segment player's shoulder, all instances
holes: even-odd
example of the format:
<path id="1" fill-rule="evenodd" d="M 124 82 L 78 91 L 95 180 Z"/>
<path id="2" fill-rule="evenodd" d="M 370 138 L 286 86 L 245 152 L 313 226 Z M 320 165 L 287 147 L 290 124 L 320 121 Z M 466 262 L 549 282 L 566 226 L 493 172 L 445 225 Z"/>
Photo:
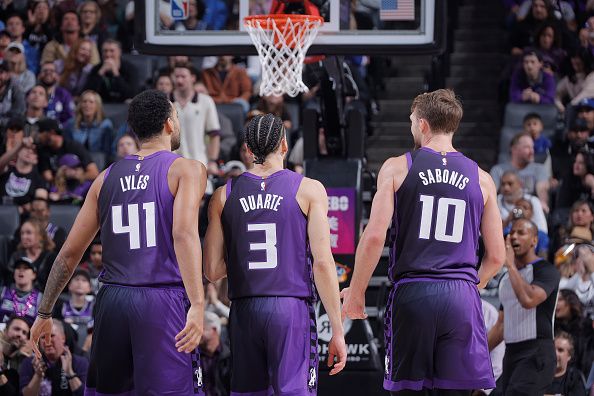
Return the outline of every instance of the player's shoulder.
<path id="1" fill-rule="evenodd" d="M 318 180 L 303 176 L 299 190 L 300 191 L 306 193 L 307 195 L 316 196 L 320 196 L 321 193 L 323 197 L 327 195 L 326 190 L 323 184 Z"/>
<path id="2" fill-rule="evenodd" d="M 185 158 L 180 156 L 181 157 L 176 158 L 171 165 L 170 170 L 174 175 L 189 175 L 197 177 L 206 177 L 206 173 L 207 173 L 205 165 L 199 161 Z"/>

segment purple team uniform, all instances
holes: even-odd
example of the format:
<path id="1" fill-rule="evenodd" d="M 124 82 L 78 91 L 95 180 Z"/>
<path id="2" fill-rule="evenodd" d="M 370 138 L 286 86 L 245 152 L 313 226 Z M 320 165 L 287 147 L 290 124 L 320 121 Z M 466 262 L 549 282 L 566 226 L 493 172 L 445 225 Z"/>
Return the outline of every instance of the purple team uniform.
<path id="1" fill-rule="evenodd" d="M 130 155 L 112 165 L 105 174 L 99 197 L 99 206 L 104 269 L 99 278 L 104 285 L 99 291 L 95 307 L 94 332 L 86 395 L 167 395 L 176 396 L 202 394 L 202 374 L 197 353 L 188 354 L 176 352 L 174 336 L 184 328 L 189 302 L 185 293 L 174 250 L 172 233 L 174 197 L 169 190 L 167 175 L 171 165 L 179 156 L 166 151 L 161 151 L 144 157 Z"/>
<path id="2" fill-rule="evenodd" d="M 477 164 L 458 152 L 439 153 L 425 147 L 406 155 L 409 172 L 395 196 L 395 209 L 391 231 L 390 261 L 389 276 L 394 285 L 388 298 L 386 317 L 386 370 L 383 387 L 389 391 L 432 389 L 476 389 L 493 388 L 495 384 L 489 354 L 480 298 L 476 284 L 479 280 L 476 268 L 479 232 L 484 204 L 480 184 Z"/>
<path id="3" fill-rule="evenodd" d="M 229 296 L 232 301 L 230 316 L 230 332 L 232 360 L 231 396 L 286 396 L 315 395 L 317 384 L 317 336 L 313 303 L 315 292 L 312 280 L 312 264 L 307 234 L 307 219 L 297 201 L 296 196 L 303 177 L 289 170 L 281 170 L 263 179 L 248 172 L 228 182 L 226 188 L 227 197 L 222 214 L 222 222 L 225 240 L 227 272 L 229 284 Z"/>

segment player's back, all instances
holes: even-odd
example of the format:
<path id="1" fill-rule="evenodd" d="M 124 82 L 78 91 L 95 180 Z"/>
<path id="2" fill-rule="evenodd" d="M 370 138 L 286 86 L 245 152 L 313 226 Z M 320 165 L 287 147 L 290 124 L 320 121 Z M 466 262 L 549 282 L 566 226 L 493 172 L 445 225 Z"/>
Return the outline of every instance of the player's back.
<path id="1" fill-rule="evenodd" d="M 222 222 L 225 239 L 226 259 L 229 284 L 229 298 L 234 299 L 246 297 L 269 296 L 308 297 L 312 296 L 311 265 L 307 235 L 307 219 L 297 201 L 296 196 L 303 177 L 289 170 L 281 170 L 265 178 L 246 172 L 228 183 L 226 189 L 227 197 L 222 214 Z"/>
<path id="2" fill-rule="evenodd" d="M 99 207 L 101 227 L 101 240 L 103 247 L 103 261 L 104 267 L 100 279 L 103 283 L 139 286 L 182 286 L 182 281 L 174 250 L 172 233 L 174 197 L 169 189 L 167 176 L 170 166 L 179 156 L 167 151 L 160 151 L 144 157 L 131 155 L 115 163 L 106 171 L 99 197 Z"/>
<path id="3" fill-rule="evenodd" d="M 409 171 L 405 179 L 395 195 L 395 209 L 391 231 L 390 276 L 393 281 L 403 278 L 438 278 L 461 279 L 478 282 L 476 267 L 479 233 L 484 203 L 479 181 L 479 169 L 476 163 L 458 152 L 439 153 L 424 147 L 407 155 Z"/>

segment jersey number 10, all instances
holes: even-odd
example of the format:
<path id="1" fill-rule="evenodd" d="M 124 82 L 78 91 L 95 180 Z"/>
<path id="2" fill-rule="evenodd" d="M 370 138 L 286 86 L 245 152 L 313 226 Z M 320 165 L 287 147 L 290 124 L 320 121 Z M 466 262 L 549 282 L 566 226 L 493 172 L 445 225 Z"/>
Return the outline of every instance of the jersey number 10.
<path id="1" fill-rule="evenodd" d="M 435 240 L 445 242 L 458 243 L 462 241 L 464 227 L 466 208 L 466 202 L 463 200 L 443 197 L 438 199 L 436 221 L 434 233 Z M 419 238 L 424 239 L 430 239 L 433 220 L 434 208 L 434 203 L 435 197 L 428 195 L 420 195 L 420 201 L 422 205 L 421 221 L 419 234 Z M 446 234 L 449 214 L 452 205 L 454 209 L 453 224 L 451 234 Z"/>
<path id="2" fill-rule="evenodd" d="M 139 204 L 127 204 L 128 220 L 128 225 L 124 227 L 122 217 L 122 205 L 112 206 L 112 230 L 114 234 L 129 234 L 129 243 L 132 250 L 140 248 L 140 227 Z M 146 247 L 155 247 L 156 245 L 155 207 L 155 202 L 147 202 L 142 204 L 142 207 L 145 212 L 145 214 Z"/>

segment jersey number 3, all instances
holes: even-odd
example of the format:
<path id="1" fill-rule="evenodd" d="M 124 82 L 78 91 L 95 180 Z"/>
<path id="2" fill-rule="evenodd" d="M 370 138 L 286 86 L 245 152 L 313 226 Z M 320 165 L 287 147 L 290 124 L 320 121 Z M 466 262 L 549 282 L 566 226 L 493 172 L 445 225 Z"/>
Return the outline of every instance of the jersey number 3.
<path id="1" fill-rule="evenodd" d="M 122 205 L 112 206 L 112 230 L 114 234 L 129 234 L 129 245 L 132 250 L 140 248 L 140 227 L 139 204 L 127 204 L 128 221 L 128 225 L 124 227 L 122 216 Z M 145 214 L 146 247 L 156 247 L 155 204 L 154 202 L 153 202 L 142 203 L 142 207 L 145 212 Z"/>
<path id="2" fill-rule="evenodd" d="M 264 231 L 265 242 L 261 243 L 250 243 L 249 246 L 250 251 L 264 250 L 266 253 L 266 261 L 258 262 L 248 261 L 248 267 L 250 270 L 265 269 L 272 269 L 277 267 L 277 250 L 276 246 L 277 242 L 276 224 L 272 223 L 260 223 L 254 224 L 250 223 L 246 226 L 248 232 Z"/>
<path id="3" fill-rule="evenodd" d="M 436 221 L 434 233 L 435 240 L 445 242 L 458 243 L 462 241 L 464 227 L 466 207 L 466 202 L 463 200 L 443 197 L 438 199 Z M 422 205 L 421 221 L 419 234 L 419 238 L 424 239 L 430 239 L 431 230 L 433 222 L 434 212 L 434 203 L 435 197 L 428 195 L 420 195 L 420 201 Z M 447 233 L 448 220 L 450 213 L 450 208 L 454 206 L 453 225 L 451 228 L 451 234 Z"/>

